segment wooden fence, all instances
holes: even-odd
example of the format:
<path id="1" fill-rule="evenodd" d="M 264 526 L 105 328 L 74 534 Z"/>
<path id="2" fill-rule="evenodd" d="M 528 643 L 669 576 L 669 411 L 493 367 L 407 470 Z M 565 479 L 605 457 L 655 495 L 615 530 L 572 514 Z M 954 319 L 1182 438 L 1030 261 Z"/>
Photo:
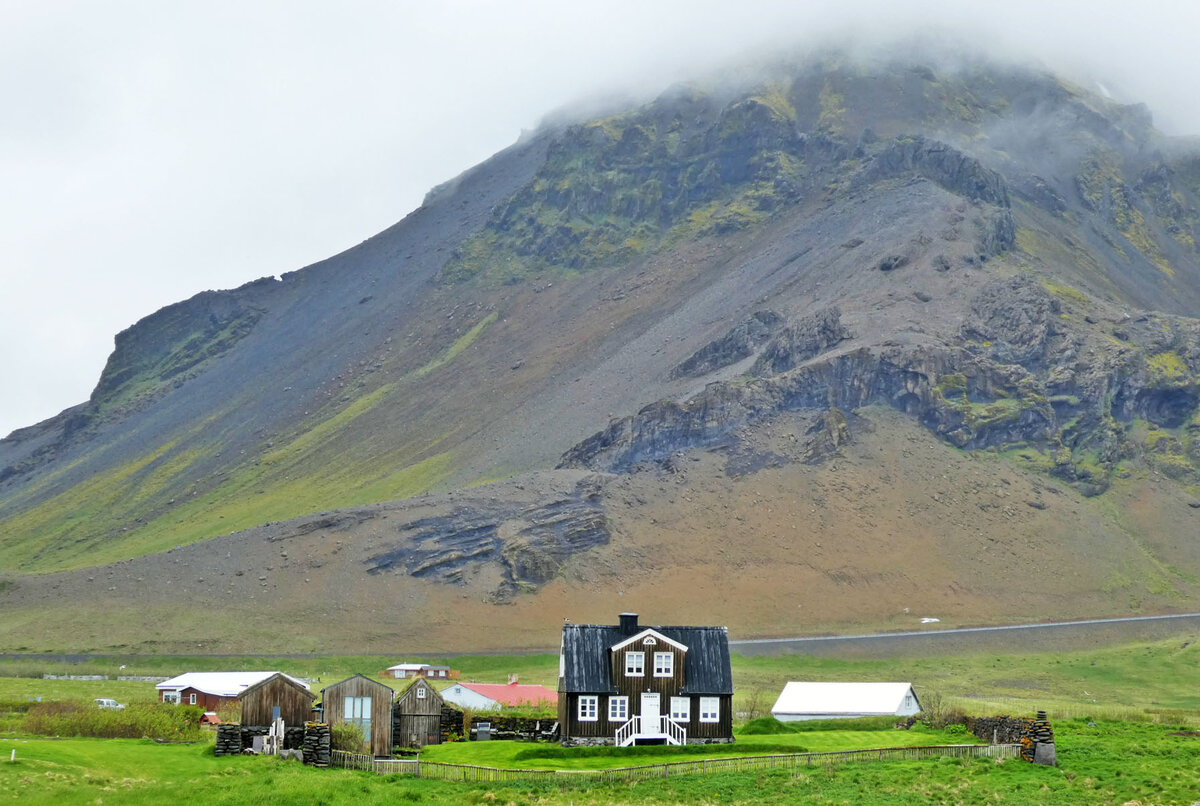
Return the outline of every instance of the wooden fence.
<path id="1" fill-rule="evenodd" d="M 422 761 L 418 759 L 375 759 L 367 755 L 332 751 L 331 766 L 372 771 L 378 774 L 410 774 L 421 778 L 473 782 L 514 782 L 557 781 L 563 783 L 625 783 L 685 774 L 721 772 L 747 772 L 877 761 L 911 761 L 942 757 L 1007 759 L 1020 757 L 1020 744 L 997 744 L 993 745 L 951 745 L 889 748 L 772 755 L 711 758 L 605 769 L 559 770 L 521 769 L 505 769 L 472 765 Z"/>

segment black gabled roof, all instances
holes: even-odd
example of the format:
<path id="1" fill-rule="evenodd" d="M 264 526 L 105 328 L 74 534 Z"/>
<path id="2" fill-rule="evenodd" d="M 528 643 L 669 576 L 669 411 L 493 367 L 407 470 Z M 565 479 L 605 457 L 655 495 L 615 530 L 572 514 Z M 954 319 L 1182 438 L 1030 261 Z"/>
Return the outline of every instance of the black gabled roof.
<path id="1" fill-rule="evenodd" d="M 564 686 L 565 693 L 615 693 L 617 689 L 612 678 L 609 649 L 632 636 L 616 625 L 568 625 L 563 626 L 562 647 Z M 727 631 L 724 627 L 668 626 L 639 625 L 637 631 L 651 629 L 688 647 L 684 661 L 685 683 L 683 691 L 690 694 L 733 694 L 733 689 Z"/>

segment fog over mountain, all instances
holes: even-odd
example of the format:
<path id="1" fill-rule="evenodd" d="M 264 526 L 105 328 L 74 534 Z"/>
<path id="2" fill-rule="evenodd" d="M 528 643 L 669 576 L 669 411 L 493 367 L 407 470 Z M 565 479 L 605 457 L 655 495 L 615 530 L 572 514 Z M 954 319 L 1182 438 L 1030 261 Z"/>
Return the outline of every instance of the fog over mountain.
<path id="1" fill-rule="evenodd" d="M 1113 95 L 1150 104 L 1159 127 L 1172 132 L 1200 131 L 1190 79 L 1200 72 L 1192 34 L 1199 26 L 1192 6 L 1165 3 L 772 2 L 753 0 L 732 6 L 721 2 L 485 3 L 360 2 L 336 7 L 310 2 L 52 3 L 8 2 L 0 12 L 0 173 L 6 189 L 0 221 L 0 435 L 86 399 L 112 346 L 113 335 L 156 309 L 204 289 L 233 287 L 256 277 L 294 270 L 356 243 L 413 210 L 427 190 L 504 147 L 556 108 L 611 93 L 650 97 L 675 80 L 706 71 L 741 54 L 833 41 L 877 42 L 921 33 L 934 58 L 942 43 L 1041 62 L 1076 75 L 1096 75 Z"/>

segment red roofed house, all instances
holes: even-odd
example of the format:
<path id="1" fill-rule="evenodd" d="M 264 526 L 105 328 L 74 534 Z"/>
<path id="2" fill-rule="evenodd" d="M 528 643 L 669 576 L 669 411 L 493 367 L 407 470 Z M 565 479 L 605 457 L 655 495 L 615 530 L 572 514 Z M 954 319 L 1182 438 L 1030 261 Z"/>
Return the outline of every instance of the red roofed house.
<path id="1" fill-rule="evenodd" d="M 446 703 L 475 710 L 495 710 L 505 706 L 535 706 L 540 705 L 557 706 L 558 697 L 556 692 L 541 685 L 519 684 L 516 675 L 511 675 L 509 684 L 457 683 L 439 692 Z"/>

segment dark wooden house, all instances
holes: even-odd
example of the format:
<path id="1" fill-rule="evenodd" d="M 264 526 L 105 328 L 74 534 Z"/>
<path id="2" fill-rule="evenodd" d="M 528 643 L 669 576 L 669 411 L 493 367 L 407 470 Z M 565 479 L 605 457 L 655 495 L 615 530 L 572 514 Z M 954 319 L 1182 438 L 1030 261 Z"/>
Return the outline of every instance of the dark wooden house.
<path id="1" fill-rule="evenodd" d="M 732 741 L 732 679 L 727 631 L 725 627 L 639 627 L 637 614 L 622 613 L 619 625 L 564 625 L 560 652 L 559 711 L 560 734 L 564 744 L 713 743 Z"/>
<path id="2" fill-rule="evenodd" d="M 422 677 L 418 677 L 396 701 L 394 708 L 394 741 L 398 746 L 415 747 L 441 743 L 441 723 L 444 700 L 428 681 Z"/>
<path id="3" fill-rule="evenodd" d="M 359 673 L 351 677 L 323 689 L 322 696 L 325 720 L 331 727 L 343 723 L 354 723 L 360 727 L 366 740 L 368 752 L 375 756 L 390 756 L 393 744 L 392 705 L 394 690 Z"/>
<path id="4" fill-rule="evenodd" d="M 312 719 L 313 705 L 316 694 L 297 681 L 281 673 L 277 673 L 244 689 L 238 696 L 241 706 L 241 725 L 258 726 L 270 725 L 275 718 L 282 718 L 287 726 L 301 726 Z"/>

